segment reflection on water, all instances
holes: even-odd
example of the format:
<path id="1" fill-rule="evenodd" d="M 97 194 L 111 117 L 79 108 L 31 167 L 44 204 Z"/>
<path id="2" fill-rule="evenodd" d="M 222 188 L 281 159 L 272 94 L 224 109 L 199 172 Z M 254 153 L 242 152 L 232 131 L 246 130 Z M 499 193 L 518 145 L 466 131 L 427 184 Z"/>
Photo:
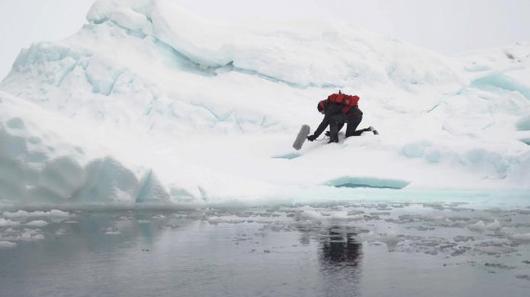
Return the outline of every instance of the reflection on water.
<path id="1" fill-rule="evenodd" d="M 357 266 L 360 260 L 362 245 L 354 237 L 358 234 L 343 231 L 340 227 L 335 226 L 328 229 L 328 236 L 323 236 L 321 240 L 321 250 L 322 254 L 321 257 L 323 265 L 334 266 L 340 265 L 351 266 Z"/>
<path id="2" fill-rule="evenodd" d="M 357 235 L 357 230 L 349 226 L 339 225 L 323 226 L 318 224 L 312 226 L 302 225 L 298 225 L 296 229 L 300 233 L 298 241 L 301 245 L 315 247 L 317 256 L 318 283 L 321 287 L 322 296 L 360 296 L 359 284 L 361 280 L 362 245 Z"/>
<path id="3" fill-rule="evenodd" d="M 208 216 L 186 212 L 137 211 L 78 212 L 59 221 L 43 218 L 49 224 L 39 224 L 43 227 L 28 227 L 27 222 L 40 218 L 11 218 L 2 222 L 11 226 L 0 227 L 0 240 L 9 240 L 17 234 L 39 233 L 45 239 L 36 241 L 19 240 L 15 248 L 0 249 L 0 297 L 67 296 L 122 296 L 126 297 L 145 296 L 231 296 L 334 296 L 497 296 L 499 292 L 509 291 L 509 296 L 527 296 L 523 275 L 516 279 L 518 285 L 506 288 L 506 284 L 513 282 L 513 268 L 494 259 L 487 269 L 504 269 L 506 274 L 494 273 L 473 267 L 468 259 L 461 255 L 451 258 L 415 253 L 389 253 L 385 243 L 366 242 L 366 231 L 347 221 L 332 221 L 326 224 L 310 219 L 297 219 L 295 211 L 287 210 L 283 221 L 266 212 L 244 213 L 233 213 L 214 210 Z M 431 247 L 432 241 L 416 241 Z M 481 284 L 473 287 L 465 285 L 471 282 Z M 518 263 L 530 263 L 525 257 Z M 414 243 L 410 236 L 405 244 Z"/>
<path id="4" fill-rule="evenodd" d="M 347 229 L 342 228 L 339 226 L 334 226 L 327 229 L 324 234 L 321 234 L 320 239 L 319 259 L 321 276 L 326 288 L 327 296 L 359 296 L 360 266 L 362 251 L 362 245 L 356 239 L 357 234 Z"/>

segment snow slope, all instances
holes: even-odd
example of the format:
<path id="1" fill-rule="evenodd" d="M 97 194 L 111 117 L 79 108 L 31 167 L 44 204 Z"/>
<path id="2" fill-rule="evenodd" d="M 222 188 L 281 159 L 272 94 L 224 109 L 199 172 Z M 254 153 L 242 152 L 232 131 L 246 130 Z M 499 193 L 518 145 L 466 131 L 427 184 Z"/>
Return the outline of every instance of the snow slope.
<path id="1" fill-rule="evenodd" d="M 75 35 L 60 42 L 36 44 L 20 53 L 10 73 L 0 85 L 0 200 L 4 203 L 52 204 L 59 203 L 144 203 L 250 201 L 265 199 L 340 199 L 397 192 L 452 190 L 520 190 L 525 196 L 530 186 L 530 46 L 521 44 L 510 48 L 473 53 L 451 58 L 354 28 L 347 24 L 303 22 L 272 24 L 255 23 L 235 24 L 216 24 L 189 13 L 168 0 L 97 1 L 87 16 L 88 23 Z M 361 126 L 374 125 L 382 132 L 380 136 L 366 135 L 345 140 L 341 144 L 325 145 L 326 139 L 307 144 L 300 153 L 289 148 L 301 124 L 317 125 L 322 117 L 316 110 L 316 103 L 338 89 L 359 95 L 364 116 Z"/>

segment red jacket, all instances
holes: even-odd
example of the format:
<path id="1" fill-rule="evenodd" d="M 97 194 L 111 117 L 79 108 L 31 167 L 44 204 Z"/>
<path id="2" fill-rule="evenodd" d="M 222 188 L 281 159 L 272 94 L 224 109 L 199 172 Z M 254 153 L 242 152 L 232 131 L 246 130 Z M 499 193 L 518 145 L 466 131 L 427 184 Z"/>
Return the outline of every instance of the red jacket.
<path id="1" fill-rule="evenodd" d="M 327 101 L 332 103 L 336 103 L 340 104 L 344 106 L 342 110 L 343 113 L 347 113 L 354 107 L 358 107 L 358 102 L 361 98 L 355 95 L 350 95 L 344 94 L 340 91 L 337 93 L 335 93 L 328 96 Z"/>

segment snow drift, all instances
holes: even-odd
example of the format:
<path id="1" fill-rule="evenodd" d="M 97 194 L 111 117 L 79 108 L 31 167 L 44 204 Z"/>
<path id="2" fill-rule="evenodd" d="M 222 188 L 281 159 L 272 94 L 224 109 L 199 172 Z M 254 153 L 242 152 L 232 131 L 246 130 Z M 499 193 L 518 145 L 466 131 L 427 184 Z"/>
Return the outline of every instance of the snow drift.
<path id="1" fill-rule="evenodd" d="M 378 188 L 376 195 L 390 191 L 454 189 L 518 189 L 526 192 L 530 187 L 530 46 L 522 44 L 503 49 L 471 53 L 451 58 L 354 28 L 347 24 L 303 22 L 275 24 L 215 24 L 191 14 L 168 0 L 97 1 L 88 14 L 86 25 L 75 35 L 60 42 L 36 44 L 20 53 L 10 73 L 0 85 L 0 202 L 11 203 L 45 204 L 50 203 L 147 203 L 245 201 L 260 199 L 302 199 L 358 197 L 363 185 Z M 315 109 L 317 101 L 338 90 L 359 95 L 365 117 L 361 125 L 375 125 L 382 134 L 350 138 L 337 145 L 324 145 L 325 139 L 307 144 L 300 153 L 291 152 L 290 145 L 300 125 L 306 123 L 315 128 L 321 118 Z"/>

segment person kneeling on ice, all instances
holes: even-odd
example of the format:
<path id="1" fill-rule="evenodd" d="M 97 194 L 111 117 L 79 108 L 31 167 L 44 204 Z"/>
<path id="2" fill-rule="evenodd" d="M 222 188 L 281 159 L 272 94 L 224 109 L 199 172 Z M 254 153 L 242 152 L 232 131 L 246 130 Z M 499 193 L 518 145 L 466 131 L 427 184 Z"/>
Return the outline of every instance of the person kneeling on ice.
<path id="1" fill-rule="evenodd" d="M 307 137 L 308 141 L 313 141 L 320 136 L 329 124 L 330 128 L 329 134 L 330 138 L 329 143 L 338 142 L 338 133 L 344 125 L 346 123 L 347 124 L 346 137 L 354 136 L 358 136 L 365 132 L 372 131 L 376 135 L 379 133 L 371 127 L 359 130 L 356 130 L 362 119 L 363 113 L 358 107 L 359 96 L 344 95 L 340 90 L 338 93 L 332 94 L 325 100 L 320 101 L 317 106 L 318 111 L 324 114 L 324 118 L 313 134 Z"/>

